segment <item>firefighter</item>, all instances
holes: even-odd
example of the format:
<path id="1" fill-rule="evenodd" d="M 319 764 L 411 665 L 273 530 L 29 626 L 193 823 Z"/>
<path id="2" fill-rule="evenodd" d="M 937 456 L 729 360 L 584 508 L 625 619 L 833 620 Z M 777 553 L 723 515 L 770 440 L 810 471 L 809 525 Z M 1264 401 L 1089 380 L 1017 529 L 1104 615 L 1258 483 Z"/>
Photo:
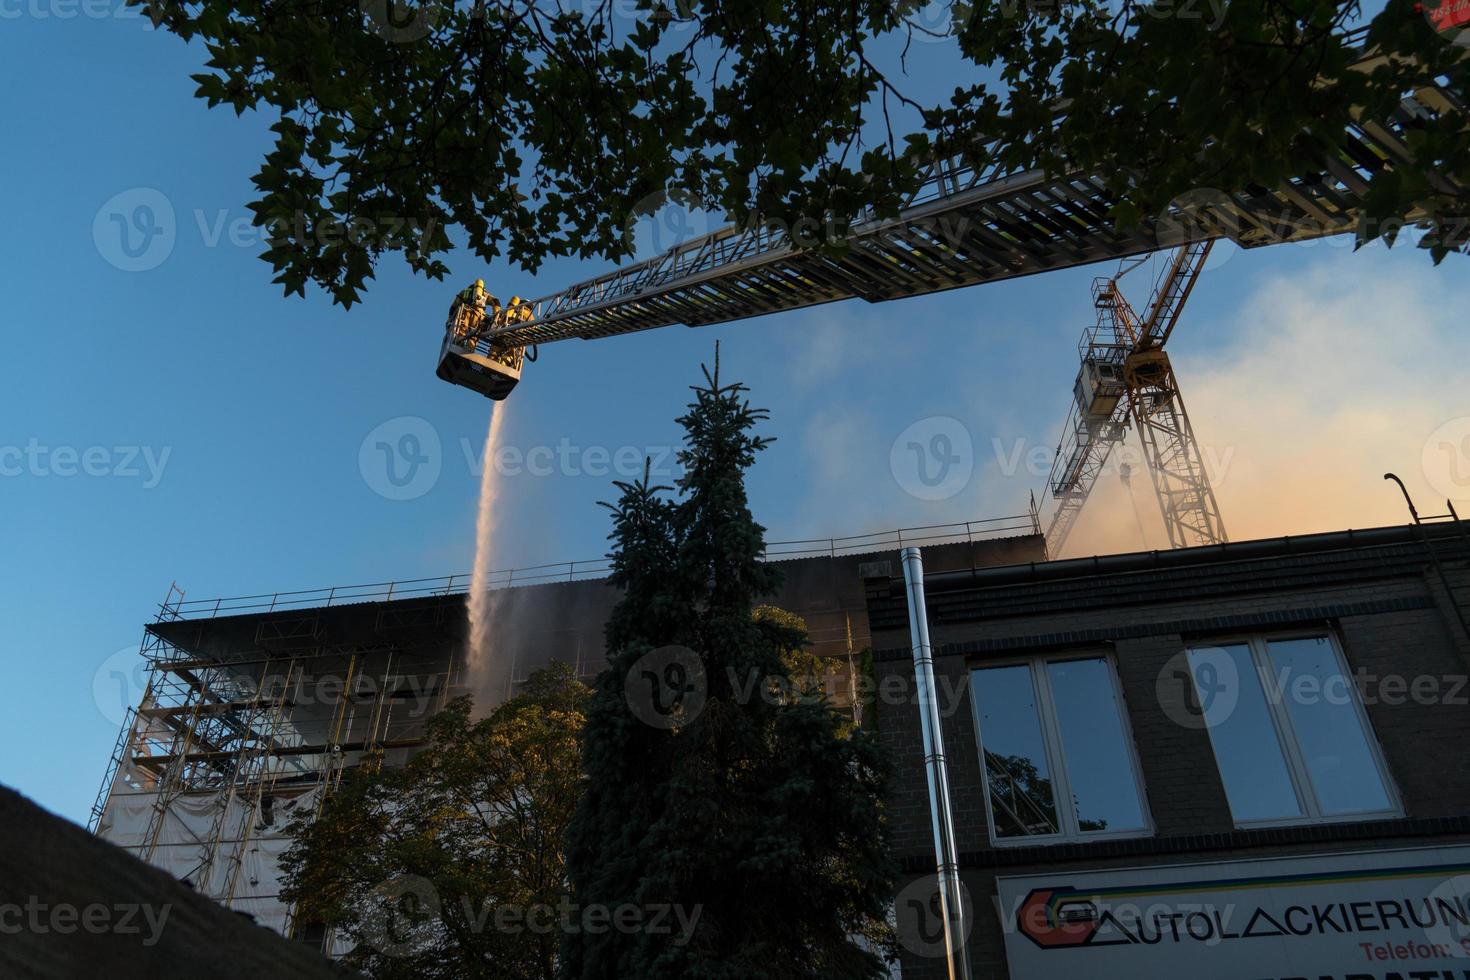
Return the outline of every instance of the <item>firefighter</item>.
<path id="1" fill-rule="evenodd" d="M 529 303 L 523 302 L 519 296 L 513 296 L 510 303 L 507 319 L 512 323 L 523 322 L 532 319 L 533 313 Z"/>
<path id="2" fill-rule="evenodd" d="M 492 296 L 486 291 L 483 279 L 476 279 L 472 285 L 466 287 L 459 295 L 460 301 L 465 304 L 483 311 L 488 300 L 493 300 Z"/>
<path id="3" fill-rule="evenodd" d="M 478 279 L 458 293 L 451 310 L 451 320 L 456 324 L 456 335 L 465 346 L 471 346 L 481 329 L 486 313 L 487 300 L 498 309 L 498 300 L 486 291 L 483 279 Z"/>

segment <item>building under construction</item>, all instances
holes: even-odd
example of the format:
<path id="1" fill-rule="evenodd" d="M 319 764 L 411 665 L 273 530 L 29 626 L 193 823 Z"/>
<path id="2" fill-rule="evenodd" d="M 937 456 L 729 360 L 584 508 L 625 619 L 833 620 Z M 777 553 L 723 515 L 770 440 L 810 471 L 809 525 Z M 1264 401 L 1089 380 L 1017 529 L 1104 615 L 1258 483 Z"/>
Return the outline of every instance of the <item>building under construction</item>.
<path id="1" fill-rule="evenodd" d="M 173 588 L 146 630 L 141 650 L 152 671 L 140 704 L 128 713 L 90 820 L 95 833 L 189 883 L 193 888 L 281 933 L 335 948 L 329 935 L 292 921 L 291 910 L 281 902 L 278 859 L 289 842 L 283 831 L 293 814 L 318 809 L 349 768 L 401 765 L 425 743 L 426 721 L 452 697 L 474 692 L 482 704 L 503 699 L 534 670 L 560 660 L 590 681 L 604 666 L 603 625 L 618 595 L 606 584 L 606 560 L 511 570 L 492 576 L 491 649 L 507 673 L 489 682 L 467 671 L 466 576 L 219 599 L 192 599 Z M 1044 560 L 1039 516 L 1031 514 L 848 538 L 768 544 L 767 559 L 781 562 L 785 583 L 773 603 L 806 619 L 816 652 L 830 658 L 834 699 L 850 711 L 858 653 L 870 645 L 863 576 L 889 568 L 903 545 L 923 545 L 932 567 L 959 570 Z"/>

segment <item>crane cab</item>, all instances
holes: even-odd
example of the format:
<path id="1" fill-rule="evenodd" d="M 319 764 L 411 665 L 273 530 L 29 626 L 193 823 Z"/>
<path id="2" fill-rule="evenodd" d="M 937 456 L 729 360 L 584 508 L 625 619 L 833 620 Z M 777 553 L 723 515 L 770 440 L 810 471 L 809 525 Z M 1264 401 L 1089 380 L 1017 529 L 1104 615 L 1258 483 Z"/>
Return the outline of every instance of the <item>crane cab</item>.
<path id="1" fill-rule="evenodd" d="M 493 400 L 504 400 L 520 380 L 524 363 L 525 348 L 501 345 L 476 335 L 467 329 L 462 314 L 451 317 L 441 348 L 436 374 L 441 379 L 473 390 Z"/>
<path id="2" fill-rule="evenodd" d="M 1120 365 L 1110 360 L 1090 356 L 1084 357 L 1075 385 L 1074 394 L 1082 419 L 1100 421 L 1111 417 L 1125 391 L 1125 386 Z"/>

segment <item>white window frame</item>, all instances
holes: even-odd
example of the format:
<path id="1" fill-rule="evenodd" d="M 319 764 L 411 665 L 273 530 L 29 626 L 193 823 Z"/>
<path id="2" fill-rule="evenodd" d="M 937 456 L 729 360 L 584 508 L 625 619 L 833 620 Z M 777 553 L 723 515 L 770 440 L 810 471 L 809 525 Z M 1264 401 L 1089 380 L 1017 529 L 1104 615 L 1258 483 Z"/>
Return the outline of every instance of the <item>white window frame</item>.
<path id="1" fill-rule="evenodd" d="M 1350 670 L 1335 629 L 1322 629 L 1243 634 L 1188 644 L 1186 653 L 1235 645 L 1247 645 L 1273 727 L 1302 816 L 1237 820 L 1231 807 L 1232 822 L 1239 829 L 1331 824 L 1404 817 L 1402 800 Z M 1348 695 L 1378 774 L 1390 803 L 1387 809 L 1335 815 L 1323 815 L 1285 700 L 1284 692 L 1275 693 L 1276 675 L 1269 658 L 1269 643 L 1320 637 L 1327 640 L 1346 683 Z M 1206 726 L 1218 773 L 1219 756 L 1212 727 Z M 1195 704 L 1203 704 L 1195 686 Z M 1192 664 L 1189 671 L 1190 683 L 1194 685 Z M 1225 787 L 1226 801 L 1230 806 L 1229 791 Z"/>
<path id="2" fill-rule="evenodd" d="M 1155 829 L 1126 703 L 1111 652 L 1104 650 L 1070 650 L 1065 652 L 971 662 L 968 666 L 973 723 L 979 755 L 980 772 L 991 844 L 997 848 L 1080 843 L 1094 841 L 1152 837 Z M 1143 827 L 1116 830 L 1082 831 L 1078 825 L 1062 740 L 1047 665 L 1085 660 L 1103 660 L 1109 677 L 1127 754 L 1127 759 L 1144 822 Z M 1043 743 L 1051 778 L 1059 833 L 1002 838 L 997 836 L 983 737 L 979 699 L 974 696 L 974 676 L 977 671 L 1021 665 L 1029 666 Z"/>

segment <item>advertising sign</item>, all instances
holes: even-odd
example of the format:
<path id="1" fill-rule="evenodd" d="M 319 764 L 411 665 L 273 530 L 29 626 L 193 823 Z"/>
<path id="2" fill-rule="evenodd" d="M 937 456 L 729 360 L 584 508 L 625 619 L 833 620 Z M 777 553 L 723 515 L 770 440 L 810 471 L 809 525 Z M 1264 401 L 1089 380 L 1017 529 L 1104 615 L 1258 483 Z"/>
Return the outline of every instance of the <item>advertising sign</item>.
<path id="1" fill-rule="evenodd" d="M 1441 32 L 1449 32 L 1470 26 L 1470 0 L 1442 0 L 1438 4 L 1425 4 L 1425 12 L 1434 28 Z"/>
<path id="2" fill-rule="evenodd" d="M 998 878 L 998 893 L 1011 980 L 1047 980 L 1058 977 L 1121 980 L 1470 980 L 1470 846 L 1454 846 Z"/>

